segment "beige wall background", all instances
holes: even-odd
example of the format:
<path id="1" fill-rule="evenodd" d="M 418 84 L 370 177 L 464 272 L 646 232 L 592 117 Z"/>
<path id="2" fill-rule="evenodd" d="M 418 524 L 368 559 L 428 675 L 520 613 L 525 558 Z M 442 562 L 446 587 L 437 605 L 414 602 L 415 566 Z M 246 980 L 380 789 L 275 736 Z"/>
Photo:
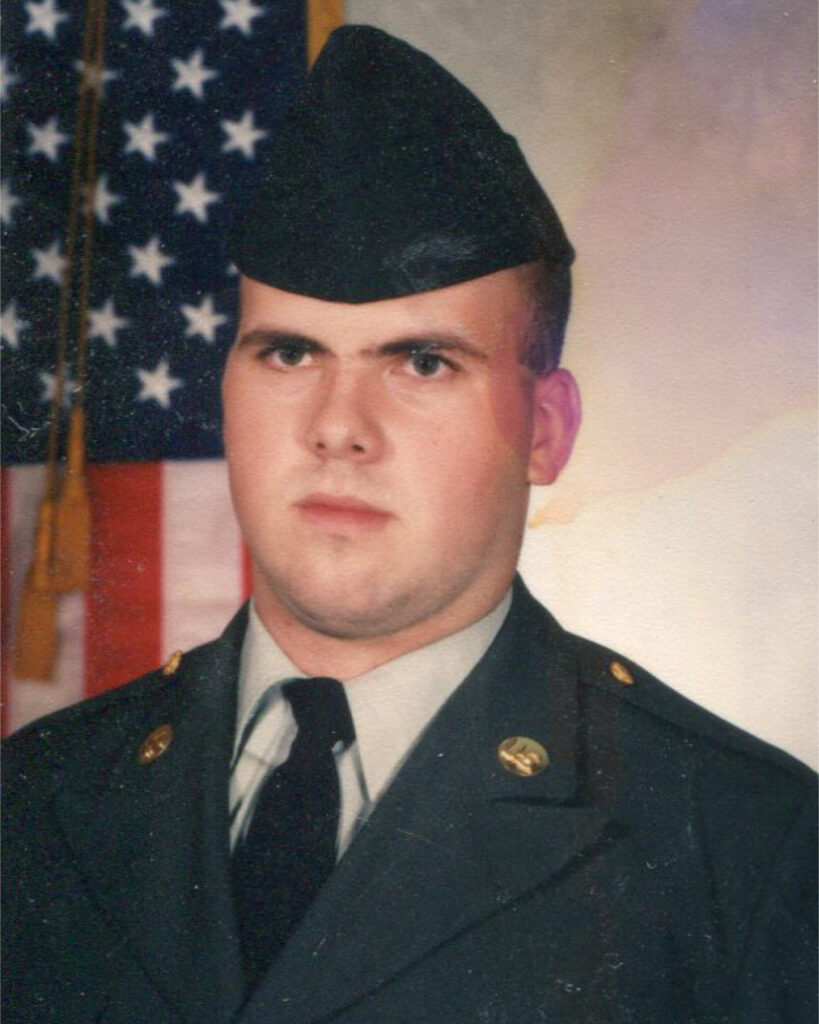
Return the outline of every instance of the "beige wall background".
<path id="1" fill-rule="evenodd" d="M 346 21 L 377 24 L 428 51 L 469 85 L 519 141 L 562 216 L 579 254 L 575 272 L 575 304 L 565 358 L 584 391 L 585 420 L 573 462 L 556 486 L 535 492 L 521 569 L 529 585 L 567 627 L 622 651 L 689 697 L 814 765 L 817 761 L 816 472 L 816 11 L 812 0 L 468 0 L 346 0 Z"/>

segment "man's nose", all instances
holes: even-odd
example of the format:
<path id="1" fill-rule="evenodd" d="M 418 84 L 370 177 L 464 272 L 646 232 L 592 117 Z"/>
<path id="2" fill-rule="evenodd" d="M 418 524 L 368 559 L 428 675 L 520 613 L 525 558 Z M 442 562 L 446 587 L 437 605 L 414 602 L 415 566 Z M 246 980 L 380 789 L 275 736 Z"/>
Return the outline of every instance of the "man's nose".
<path id="1" fill-rule="evenodd" d="M 373 461 L 381 456 L 384 443 L 372 389 L 362 375 L 336 368 L 328 373 L 317 396 L 316 408 L 308 431 L 307 445 L 322 458 L 345 459 L 363 463 Z"/>

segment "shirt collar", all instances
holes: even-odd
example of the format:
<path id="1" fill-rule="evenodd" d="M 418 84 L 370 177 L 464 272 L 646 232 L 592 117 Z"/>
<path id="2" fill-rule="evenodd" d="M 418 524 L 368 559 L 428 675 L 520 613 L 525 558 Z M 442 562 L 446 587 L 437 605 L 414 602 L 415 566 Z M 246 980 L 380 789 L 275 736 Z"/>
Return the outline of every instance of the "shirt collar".
<path id="1" fill-rule="evenodd" d="M 237 708 L 237 725 L 236 732 L 237 742 L 260 702 L 273 683 L 293 678 L 303 678 L 304 674 L 289 659 L 266 629 L 251 600 L 249 610 L 248 623 L 241 650 Z"/>
<path id="2" fill-rule="evenodd" d="M 353 719 L 362 767 L 370 800 L 377 800 L 392 780 L 428 723 L 485 654 L 503 624 L 511 604 L 511 589 L 496 607 L 483 617 L 460 631 L 394 659 L 346 682 L 345 688 Z M 236 736 L 240 736 L 259 702 L 273 682 L 304 677 L 267 631 L 252 602 L 241 655 Z"/>

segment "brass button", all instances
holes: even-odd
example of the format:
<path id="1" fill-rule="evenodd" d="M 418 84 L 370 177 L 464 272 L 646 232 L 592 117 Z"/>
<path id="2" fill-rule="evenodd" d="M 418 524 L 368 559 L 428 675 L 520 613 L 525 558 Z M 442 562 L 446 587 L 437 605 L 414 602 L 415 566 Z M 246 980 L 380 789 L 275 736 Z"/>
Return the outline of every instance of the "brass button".
<path id="1" fill-rule="evenodd" d="M 631 686 L 634 682 L 634 677 L 628 668 L 621 662 L 617 660 L 613 660 L 610 664 L 609 668 L 613 677 L 624 686 Z"/>
<path id="2" fill-rule="evenodd" d="M 497 751 L 499 760 L 502 766 L 511 773 L 523 777 L 531 777 L 537 775 L 547 767 L 549 760 L 546 749 L 539 743 L 531 738 L 519 736 L 507 737 L 500 744 Z"/>
<path id="3" fill-rule="evenodd" d="M 183 656 L 183 650 L 176 650 L 170 657 L 162 668 L 163 675 L 168 676 L 175 674 L 179 667 Z"/>
<path id="4" fill-rule="evenodd" d="M 151 732 L 140 746 L 137 760 L 140 765 L 148 765 L 163 755 L 170 745 L 173 737 L 172 727 L 168 724 L 163 724 Z"/>

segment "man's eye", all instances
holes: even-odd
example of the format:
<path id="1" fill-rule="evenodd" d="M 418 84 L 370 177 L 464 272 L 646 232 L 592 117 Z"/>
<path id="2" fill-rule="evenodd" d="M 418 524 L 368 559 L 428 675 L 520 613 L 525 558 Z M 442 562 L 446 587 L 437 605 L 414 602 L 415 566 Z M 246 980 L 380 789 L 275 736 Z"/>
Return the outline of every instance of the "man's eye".
<path id="1" fill-rule="evenodd" d="M 295 343 L 281 343 L 270 346 L 261 353 L 262 357 L 279 367 L 284 368 L 304 367 L 310 364 L 312 357 L 306 346 Z"/>
<path id="2" fill-rule="evenodd" d="M 449 370 L 455 369 L 451 363 L 438 354 L 432 351 L 419 350 L 410 354 L 408 358 L 408 365 L 414 375 L 426 377 L 441 376 Z"/>

